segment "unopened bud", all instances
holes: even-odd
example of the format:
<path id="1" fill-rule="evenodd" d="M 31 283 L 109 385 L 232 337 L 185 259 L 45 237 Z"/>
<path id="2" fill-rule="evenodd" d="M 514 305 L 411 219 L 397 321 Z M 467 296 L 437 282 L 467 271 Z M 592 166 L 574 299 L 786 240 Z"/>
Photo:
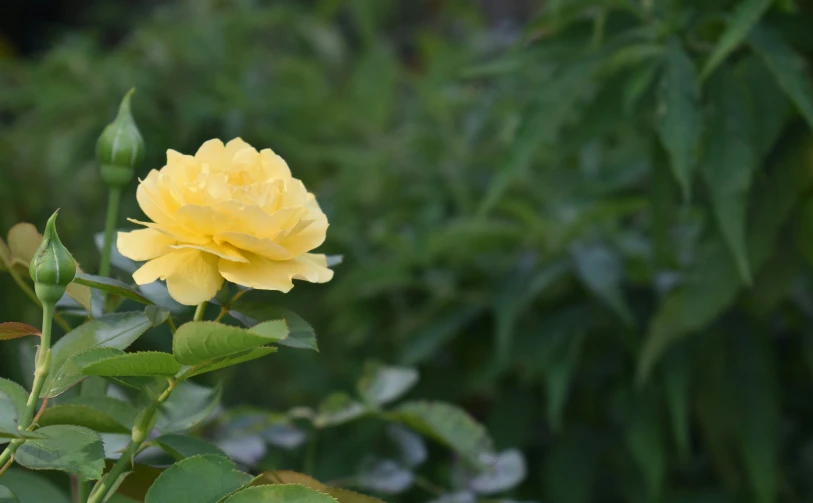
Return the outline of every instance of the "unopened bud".
<path id="1" fill-rule="evenodd" d="M 135 89 L 131 89 L 124 97 L 121 103 L 115 120 L 106 127 L 99 138 L 97 145 L 97 157 L 101 165 L 102 178 L 111 187 L 121 188 L 132 180 L 134 173 L 134 168 L 143 160 L 145 153 L 144 141 L 136 125 L 131 112 L 130 100 Z"/>
<path id="2" fill-rule="evenodd" d="M 57 213 L 56 211 L 47 222 L 42 241 L 31 260 L 29 268 L 30 275 L 35 284 L 35 290 L 38 298 L 45 304 L 54 304 L 64 295 L 66 287 L 74 280 L 76 272 L 76 264 L 71 254 L 61 242 L 56 231 L 55 224 Z"/>

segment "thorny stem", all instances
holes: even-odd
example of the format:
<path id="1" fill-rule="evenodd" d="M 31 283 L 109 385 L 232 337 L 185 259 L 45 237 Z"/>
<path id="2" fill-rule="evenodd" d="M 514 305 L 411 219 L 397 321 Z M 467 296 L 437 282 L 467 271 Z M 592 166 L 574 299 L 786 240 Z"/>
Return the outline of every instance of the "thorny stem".
<path id="1" fill-rule="evenodd" d="M 23 432 L 33 430 L 36 423 L 34 412 L 46 378 L 50 370 L 51 356 L 51 338 L 54 304 L 43 304 L 43 314 L 41 342 L 37 352 L 33 386 L 26 404 L 26 408 L 21 415 L 18 422 L 18 431 Z M 0 464 L 4 467 L 0 474 L 13 462 L 13 457 L 16 451 L 24 442 L 24 438 L 18 438 L 10 442 L 0 456 Z M 45 406 L 45 402 L 36 417 L 38 418 Z"/>
<path id="2" fill-rule="evenodd" d="M 110 273 L 111 252 L 113 243 L 113 237 L 120 204 L 122 188 L 118 187 L 111 187 L 109 190 L 109 195 L 105 225 L 103 246 L 101 252 L 101 261 L 99 271 L 100 276 L 108 277 Z"/>
<path id="3" fill-rule="evenodd" d="M 120 457 L 109 471 L 96 485 L 90 493 L 87 503 L 100 503 L 104 501 L 109 492 L 115 485 L 120 476 L 124 473 L 131 464 L 134 457 L 140 450 L 154 424 L 155 416 L 159 408 L 167 399 L 176 386 L 178 382 L 170 378 L 168 387 L 164 391 L 143 413 L 139 415 L 140 420 L 136 420 L 138 424 L 134 425 L 132 438 Z"/>

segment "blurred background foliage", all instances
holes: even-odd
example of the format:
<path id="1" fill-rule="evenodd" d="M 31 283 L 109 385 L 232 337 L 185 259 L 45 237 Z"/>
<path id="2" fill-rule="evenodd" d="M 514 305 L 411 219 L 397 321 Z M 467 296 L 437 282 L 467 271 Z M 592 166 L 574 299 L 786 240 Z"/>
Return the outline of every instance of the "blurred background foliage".
<path id="1" fill-rule="evenodd" d="M 205 139 L 241 137 L 257 146 L 274 148 L 317 196 L 332 224 L 323 251 L 345 257 L 327 287 L 299 284 L 291 294 L 272 299 L 303 314 L 319 333 L 321 355 L 288 353 L 224 374 L 227 403 L 277 409 L 316 404 L 331 391 L 350 391 L 369 359 L 418 367 L 422 378 L 409 397 L 456 401 L 486 425 L 499 448 L 519 447 L 528 459 L 528 476 L 510 497 L 556 503 L 607 502 L 800 502 L 813 500 L 813 375 L 811 264 L 813 257 L 813 167 L 812 2 L 805 0 L 393 0 L 100 2 L 87 0 L 23 28 L 9 14 L 0 59 L 0 232 L 23 220 L 40 224 L 60 206 L 60 235 L 86 270 L 96 271 L 99 258 L 92 238 L 103 226 L 106 191 L 94 160 L 94 142 L 127 88 L 138 88 L 132 105 L 149 152 L 140 174 L 162 167 L 166 148 L 192 153 Z M 363 422 L 320 438 L 315 473 L 330 480 L 376 446 L 375 427 Z M 0 276 L 0 319 L 36 322 L 37 314 L 8 276 Z M 18 376 L 20 353 L 4 344 L 0 374 Z M 454 477 L 442 460 L 425 466 L 430 478 L 452 488 Z M 121 218 L 140 216 L 133 186 L 126 194 Z M 432 497 L 417 489 L 395 499 L 423 501 Z M 1 7 L 24 18 L 21 2 Z M 143 344 L 165 348 L 167 338 L 154 337 Z"/>

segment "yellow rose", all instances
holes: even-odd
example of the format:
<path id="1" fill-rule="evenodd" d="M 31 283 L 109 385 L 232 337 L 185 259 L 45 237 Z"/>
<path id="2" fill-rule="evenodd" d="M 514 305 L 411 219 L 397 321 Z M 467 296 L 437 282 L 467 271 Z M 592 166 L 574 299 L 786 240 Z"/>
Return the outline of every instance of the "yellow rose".
<path id="1" fill-rule="evenodd" d="M 166 280 L 170 295 L 181 304 L 195 305 L 212 298 L 225 280 L 252 288 L 287 292 L 293 287 L 292 278 L 321 283 L 329 281 L 334 273 L 327 268 L 325 255 L 308 253 L 324 242 L 328 223 L 313 194 L 309 193 L 301 181 L 293 177 L 285 161 L 269 149 L 259 151 L 238 138 L 224 144 L 216 139 L 205 142 L 193 157 L 167 150 L 167 164 L 160 171 L 152 170 L 137 188 L 137 203 L 152 222 L 129 221 L 144 225 L 146 229 L 119 233 L 117 243 L 119 251 L 130 259 L 147 262 L 133 274 L 136 284 L 143 285 L 159 279 Z"/>

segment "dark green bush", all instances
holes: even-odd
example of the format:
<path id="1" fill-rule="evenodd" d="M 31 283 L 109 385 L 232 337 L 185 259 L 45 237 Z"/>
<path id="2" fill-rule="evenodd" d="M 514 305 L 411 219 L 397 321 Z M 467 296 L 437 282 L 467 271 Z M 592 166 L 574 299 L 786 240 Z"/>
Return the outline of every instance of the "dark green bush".
<path id="1" fill-rule="evenodd" d="M 652 502 L 807 501 L 813 498 L 811 385 L 813 301 L 811 296 L 813 144 L 813 82 L 810 77 L 812 3 L 792 0 L 548 0 L 514 26 L 467 2 L 384 2 L 367 0 L 342 3 L 179 2 L 158 6 L 112 48 L 87 32 L 71 33 L 43 55 L 0 63 L 0 229 L 22 220 L 39 221 L 59 205 L 66 243 L 88 271 L 99 261 L 86 228 L 102 229 L 105 190 L 93 161 L 93 143 L 125 90 L 135 85 L 134 108 L 149 151 L 141 173 L 160 166 L 167 147 L 189 153 L 206 138 L 241 136 L 254 145 L 274 147 L 318 196 L 332 224 L 324 250 L 346 257 L 329 288 L 300 287 L 275 300 L 305 314 L 320 334 L 322 357 L 296 356 L 269 368 L 255 365 L 225 378 L 238 392 L 247 380 L 285 380 L 285 391 L 253 404 L 276 409 L 315 403 L 330 391 L 350 389 L 368 358 L 420 367 L 423 379 L 410 396 L 456 401 L 486 423 L 500 448 L 520 446 L 529 460 L 529 476 L 514 497 L 562 503 L 629 501 Z M 319 447 L 338 458 L 315 469 L 329 477 L 341 470 L 341 454 L 375 442 L 362 426 L 344 438 L 329 438 Z M 1 303 L 2 319 L 17 319 L 26 307 L 15 299 Z M 137 214 L 131 189 L 123 214 Z M 18 356 L 5 350 L 4 374 Z M 2 292 L 14 285 L 3 277 Z M 427 499 L 417 491 L 406 499 Z"/>

